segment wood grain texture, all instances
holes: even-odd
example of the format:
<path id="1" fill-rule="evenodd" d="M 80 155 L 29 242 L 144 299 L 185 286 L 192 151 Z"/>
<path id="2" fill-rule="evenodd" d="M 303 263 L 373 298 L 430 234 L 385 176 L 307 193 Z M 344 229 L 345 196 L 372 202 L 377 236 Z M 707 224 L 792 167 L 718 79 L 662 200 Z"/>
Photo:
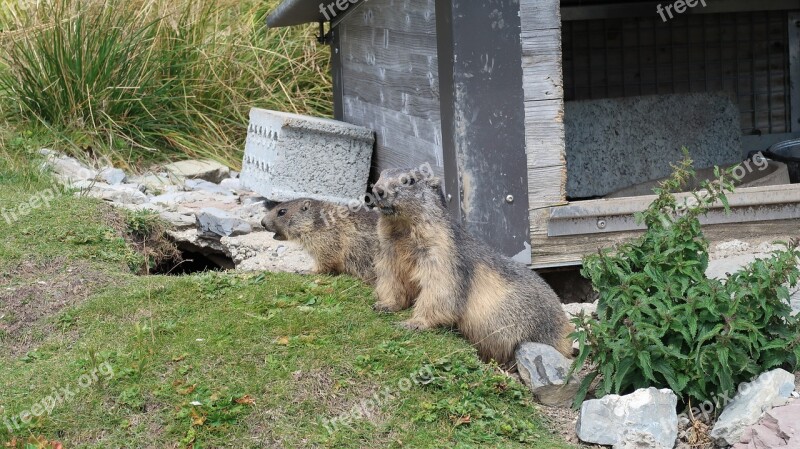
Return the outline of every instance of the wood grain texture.
<path id="1" fill-rule="evenodd" d="M 594 253 L 603 248 L 611 248 L 621 243 L 629 241 L 641 235 L 641 231 L 627 232 L 561 237 L 547 237 L 546 232 L 532 235 L 533 259 L 533 268 L 541 268 L 580 264 L 584 255 Z M 761 241 L 784 240 L 789 237 L 800 237 L 800 220 L 780 220 L 774 221 L 754 222 L 704 226 L 702 230 L 713 246 L 717 243 L 737 239 L 745 240 L 757 237 Z"/>
<path id="2" fill-rule="evenodd" d="M 431 164 L 437 172 L 442 173 L 442 148 L 435 10 L 435 0 L 371 0 L 340 23 L 343 91 L 343 112 L 345 121 L 376 130 L 376 148 L 373 158 L 373 178 L 385 168 L 418 166 L 426 162 Z"/>
<path id="3" fill-rule="evenodd" d="M 564 250 L 546 236 L 549 217 L 549 207 L 564 203 L 566 198 L 565 188 L 566 180 L 564 114 L 560 6 L 557 0 L 521 0 L 520 5 L 523 81 L 525 108 L 525 136 L 528 171 L 528 194 L 530 213 L 532 256 L 534 266 L 550 263 L 555 252 Z"/>

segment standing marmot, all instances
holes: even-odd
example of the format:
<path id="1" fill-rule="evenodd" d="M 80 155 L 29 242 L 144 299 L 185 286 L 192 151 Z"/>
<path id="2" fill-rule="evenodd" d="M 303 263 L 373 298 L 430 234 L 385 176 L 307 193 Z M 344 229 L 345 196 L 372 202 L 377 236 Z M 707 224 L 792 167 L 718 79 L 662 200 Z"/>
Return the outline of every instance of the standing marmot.
<path id="1" fill-rule="evenodd" d="M 266 230 L 275 233 L 275 240 L 289 240 L 299 242 L 315 261 L 317 273 L 334 274 L 346 273 L 355 276 L 368 283 L 374 284 L 375 278 L 373 260 L 378 250 L 376 227 L 379 215 L 375 211 L 359 209 L 355 212 L 347 206 L 305 198 L 268 205 L 268 211 L 262 222 Z"/>
<path id="2" fill-rule="evenodd" d="M 382 213 L 378 223 L 380 250 L 376 260 L 376 309 L 382 311 L 398 311 L 414 305 L 412 317 L 402 324 L 408 329 L 422 329 L 455 325 L 466 338 L 475 345 L 482 360 L 493 359 L 506 367 L 512 364 L 517 346 L 526 341 L 545 343 L 554 347 L 566 356 L 571 356 L 571 343 L 567 337 L 572 328 L 566 319 L 557 296 L 541 277 L 523 265 L 496 254 L 487 246 L 473 238 L 451 219 L 445 207 L 439 179 L 416 170 L 391 169 L 383 171 L 374 189 Z"/>

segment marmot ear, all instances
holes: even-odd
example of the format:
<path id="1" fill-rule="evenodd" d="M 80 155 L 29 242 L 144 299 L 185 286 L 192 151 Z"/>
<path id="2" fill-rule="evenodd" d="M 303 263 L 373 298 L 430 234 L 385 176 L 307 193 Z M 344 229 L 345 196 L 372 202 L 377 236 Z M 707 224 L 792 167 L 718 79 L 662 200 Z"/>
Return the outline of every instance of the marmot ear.
<path id="1" fill-rule="evenodd" d="M 267 211 L 270 211 L 280 204 L 280 202 L 276 201 L 269 200 L 265 199 L 264 201 L 264 205 Z"/>
<path id="2" fill-rule="evenodd" d="M 311 203 L 311 201 L 309 200 L 305 200 L 303 203 L 302 207 L 302 211 L 306 211 L 309 210 Z"/>

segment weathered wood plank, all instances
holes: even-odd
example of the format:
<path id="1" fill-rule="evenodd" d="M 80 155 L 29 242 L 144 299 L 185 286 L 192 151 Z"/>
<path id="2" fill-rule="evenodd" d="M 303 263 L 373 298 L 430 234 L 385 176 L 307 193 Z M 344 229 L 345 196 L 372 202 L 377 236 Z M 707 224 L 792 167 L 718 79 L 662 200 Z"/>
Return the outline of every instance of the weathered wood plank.
<path id="1" fill-rule="evenodd" d="M 609 248 L 640 236 L 642 232 L 621 232 L 610 234 L 599 234 L 563 237 L 548 237 L 539 233 L 532 235 L 533 261 L 533 268 L 543 268 L 557 266 L 575 265 L 580 264 L 583 256 L 587 254 L 595 253 L 602 248 Z M 703 232 L 712 244 L 735 239 L 747 240 L 756 237 L 761 241 L 780 240 L 797 235 L 800 230 L 800 220 L 781 220 L 779 221 L 770 221 L 703 226 Z"/>
<path id="2" fill-rule="evenodd" d="M 346 22 L 339 26 L 343 28 L 344 34 L 347 39 L 355 39 L 366 44 L 373 46 L 376 50 L 391 50 L 403 53 L 393 53 L 396 59 L 399 54 L 403 55 L 407 54 L 436 55 L 437 47 L 435 39 L 435 35 L 427 34 L 421 34 L 382 28 L 374 28 L 355 25 Z"/>
<path id="3" fill-rule="evenodd" d="M 415 73 L 420 72 L 429 72 L 436 73 L 438 69 L 438 62 L 436 48 L 418 49 L 402 49 L 403 57 L 399 58 L 397 54 L 376 46 L 363 36 L 344 30 L 349 37 L 343 45 L 344 58 L 350 64 L 384 68 L 401 72 Z"/>
<path id="4" fill-rule="evenodd" d="M 527 155 L 527 163 L 529 171 L 537 168 L 555 166 L 565 167 L 565 144 L 563 116 L 564 118 L 563 102 L 559 99 L 540 101 L 529 101 L 525 103 L 526 125 L 525 131 Z M 537 181 L 529 176 L 530 180 Z"/>
<path id="5" fill-rule="evenodd" d="M 547 226 L 549 218 L 549 206 L 561 204 L 566 200 L 565 188 L 566 180 L 562 55 L 560 9 L 560 2 L 556 0 L 520 0 L 522 58 L 525 122 L 525 136 L 528 172 L 528 182 L 529 218 L 531 230 L 532 259 L 534 266 L 550 259 L 550 242 L 547 236 Z"/>
<path id="6" fill-rule="evenodd" d="M 409 33 L 435 35 L 436 31 L 435 10 L 435 0 L 428 0 L 424 1 L 412 0 L 397 2 L 387 5 L 386 2 L 369 0 L 347 19 L 347 24 L 376 28 L 381 28 L 409 32 Z"/>
<path id="7" fill-rule="evenodd" d="M 541 208 L 547 206 L 564 204 L 564 197 L 565 179 L 563 176 L 563 171 L 564 167 L 560 165 L 556 165 L 528 169 L 529 179 L 528 187 L 529 207 L 532 210 Z"/>
<path id="8" fill-rule="evenodd" d="M 417 166 L 428 161 L 441 175 L 442 152 L 435 9 L 435 0 L 371 0 L 339 24 L 342 45 L 343 111 L 345 121 L 376 130 L 376 149 L 373 159 L 373 178 L 384 168 L 403 166 Z"/>
<path id="9" fill-rule="evenodd" d="M 560 2 L 557 0 L 522 0 L 520 3 L 521 29 L 523 34 L 537 30 L 556 29 L 560 29 L 561 25 L 561 19 Z"/>
<path id="10" fill-rule="evenodd" d="M 416 87 L 408 85 L 406 81 L 409 77 L 400 77 L 388 72 L 383 80 L 379 80 L 367 73 L 345 68 L 342 72 L 345 79 L 349 81 L 344 87 L 344 95 L 359 98 L 364 102 L 379 105 L 385 108 L 420 118 L 437 121 L 439 120 L 439 97 L 438 92 L 431 89 L 426 89 L 421 86 Z"/>
<path id="11" fill-rule="evenodd" d="M 441 130 L 434 122 L 384 108 L 380 106 L 364 102 L 357 98 L 344 96 L 344 111 L 346 117 L 359 117 L 359 125 L 367 127 L 376 131 L 377 140 L 376 145 L 378 150 L 373 159 L 373 166 L 376 172 L 393 167 L 409 167 L 418 166 L 426 162 L 430 163 L 441 172 Z"/>

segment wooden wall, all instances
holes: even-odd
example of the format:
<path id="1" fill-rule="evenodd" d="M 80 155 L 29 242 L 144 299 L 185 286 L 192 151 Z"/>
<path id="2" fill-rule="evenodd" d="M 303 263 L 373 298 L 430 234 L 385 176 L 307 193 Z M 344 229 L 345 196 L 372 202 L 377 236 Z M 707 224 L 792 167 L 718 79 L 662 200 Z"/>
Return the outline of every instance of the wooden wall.
<path id="1" fill-rule="evenodd" d="M 546 267 L 550 259 L 547 248 L 553 244 L 547 240 L 547 229 L 550 206 L 562 204 L 566 201 L 565 186 L 566 178 L 563 81 L 560 6 L 558 0 L 521 0 L 520 5 L 524 101 L 525 105 L 526 148 L 528 171 L 528 191 L 531 231 L 532 261 L 534 267 Z"/>
<path id="2" fill-rule="evenodd" d="M 373 158 L 373 177 L 386 167 L 416 167 L 428 161 L 441 176 L 443 166 L 437 52 L 435 6 L 435 0 L 370 0 L 352 13 L 338 26 L 341 57 L 342 100 L 343 121 L 367 127 L 376 131 L 376 152 Z"/>

